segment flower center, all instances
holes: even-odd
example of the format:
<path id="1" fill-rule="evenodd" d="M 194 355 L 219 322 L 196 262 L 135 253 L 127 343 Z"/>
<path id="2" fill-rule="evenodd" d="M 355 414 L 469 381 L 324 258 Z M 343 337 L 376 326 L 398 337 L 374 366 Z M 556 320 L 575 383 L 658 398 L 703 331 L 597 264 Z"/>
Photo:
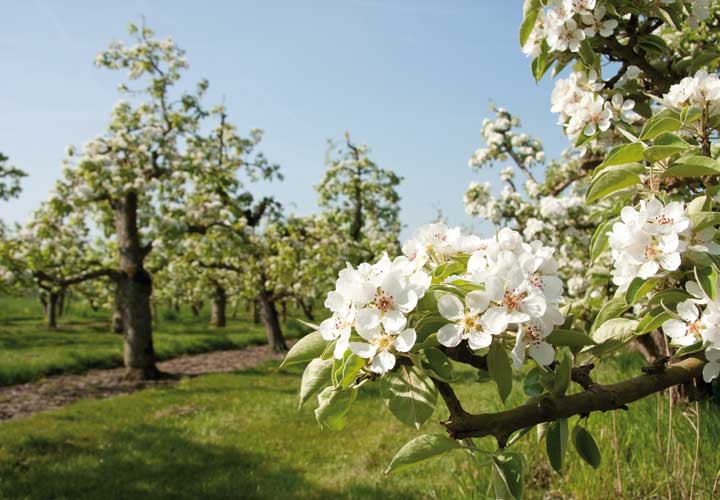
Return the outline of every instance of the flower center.
<path id="1" fill-rule="evenodd" d="M 539 343 L 542 339 L 542 331 L 538 326 L 534 325 L 527 326 L 526 334 L 527 336 L 533 344 Z"/>
<path id="2" fill-rule="evenodd" d="M 479 328 L 478 316 L 468 312 L 464 316 L 462 321 L 462 325 L 466 331 L 477 331 Z"/>
<path id="3" fill-rule="evenodd" d="M 539 275 L 535 274 L 533 274 L 529 279 L 531 286 L 537 289 L 541 290 L 545 287 L 544 286 L 542 279 Z"/>
<path id="4" fill-rule="evenodd" d="M 700 333 L 701 327 L 700 321 L 696 321 L 694 322 L 689 324 L 687 328 L 687 332 L 696 336 L 701 334 Z"/>
<path id="5" fill-rule="evenodd" d="M 514 289 L 511 291 L 505 291 L 502 302 L 503 305 L 509 309 L 514 310 L 519 309 L 522 302 L 527 296 L 527 292 L 518 292 Z"/>
<path id="6" fill-rule="evenodd" d="M 658 250 L 656 246 L 654 245 L 648 245 L 645 250 L 645 256 L 650 259 L 654 259 L 656 258 L 658 254 Z"/>
<path id="7" fill-rule="evenodd" d="M 382 335 L 378 337 L 373 341 L 377 347 L 380 351 L 388 349 L 392 344 L 394 339 L 392 336 L 385 334 L 387 335 Z"/>
<path id="8" fill-rule="evenodd" d="M 657 215 L 655 219 L 658 224 L 664 225 L 671 224 L 673 223 L 673 219 L 669 218 L 664 215 Z"/>
<path id="9" fill-rule="evenodd" d="M 385 291 L 381 290 L 377 292 L 375 299 L 375 306 L 382 312 L 386 312 L 389 310 L 394 309 L 395 302 L 393 296 L 385 293 Z"/>

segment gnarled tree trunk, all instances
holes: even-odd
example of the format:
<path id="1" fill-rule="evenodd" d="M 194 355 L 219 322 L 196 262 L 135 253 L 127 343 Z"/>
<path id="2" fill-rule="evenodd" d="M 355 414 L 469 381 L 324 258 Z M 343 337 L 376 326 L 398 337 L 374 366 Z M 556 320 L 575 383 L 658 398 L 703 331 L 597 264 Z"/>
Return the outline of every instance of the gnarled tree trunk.
<path id="1" fill-rule="evenodd" d="M 151 312 L 150 300 L 152 291 L 152 283 L 150 274 L 143 267 L 146 251 L 141 245 L 137 225 L 137 193 L 129 193 L 121 200 L 114 203 L 117 239 L 120 254 L 119 267 L 118 292 L 121 298 L 120 302 L 124 334 L 124 359 L 127 378 L 150 379 L 159 377 L 159 371 L 156 366 L 152 335 Z"/>
<path id="2" fill-rule="evenodd" d="M 211 312 L 211 322 L 212 326 L 221 328 L 226 326 L 226 309 L 227 297 L 225 289 L 221 285 L 216 285 L 215 292 L 213 298 Z"/>
<path id="3" fill-rule="evenodd" d="M 275 352 L 287 352 L 287 346 L 281 328 L 275 303 L 270 293 L 262 288 L 258 296 L 258 300 L 260 308 L 260 313 L 265 329 L 268 343 Z"/>

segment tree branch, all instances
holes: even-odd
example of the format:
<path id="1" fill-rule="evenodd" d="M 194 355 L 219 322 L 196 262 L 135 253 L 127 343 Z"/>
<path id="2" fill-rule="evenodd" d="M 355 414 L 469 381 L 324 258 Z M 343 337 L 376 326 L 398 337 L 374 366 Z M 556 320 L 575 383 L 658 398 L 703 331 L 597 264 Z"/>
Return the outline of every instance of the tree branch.
<path id="1" fill-rule="evenodd" d="M 677 362 L 658 372 L 643 375 L 611 385 L 592 384 L 583 392 L 559 398 L 543 397 L 533 399 L 524 405 L 509 410 L 486 414 L 464 414 L 452 415 L 444 425 L 453 438 L 459 439 L 493 435 L 501 446 L 513 432 L 542 423 L 598 411 L 606 411 L 623 409 L 630 403 L 673 386 L 689 383 L 701 376 L 704 361 L 698 358 L 688 358 Z"/>

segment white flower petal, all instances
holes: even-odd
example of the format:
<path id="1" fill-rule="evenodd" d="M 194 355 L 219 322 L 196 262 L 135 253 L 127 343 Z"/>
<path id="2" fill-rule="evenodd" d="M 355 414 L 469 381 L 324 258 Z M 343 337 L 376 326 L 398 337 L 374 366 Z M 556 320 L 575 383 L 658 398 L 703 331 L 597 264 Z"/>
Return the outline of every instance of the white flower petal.
<path id="1" fill-rule="evenodd" d="M 409 352 L 415 344 L 417 336 L 416 335 L 416 331 L 413 329 L 406 329 L 397 336 L 394 341 L 394 346 L 397 351 L 402 352 Z"/>
<path id="2" fill-rule="evenodd" d="M 390 370 L 395 366 L 396 360 L 395 356 L 391 353 L 387 351 L 381 351 L 372 361 L 370 366 L 370 370 L 376 373 L 384 373 Z"/>
<path id="3" fill-rule="evenodd" d="M 554 361 L 555 357 L 555 351 L 553 347 L 547 342 L 542 341 L 540 342 L 531 344 L 528 349 L 528 352 L 533 359 L 539 364 L 543 366 L 549 365 Z"/>
<path id="4" fill-rule="evenodd" d="M 349 348 L 353 353 L 362 358 L 368 359 L 374 357 L 377 351 L 377 346 L 370 344 L 362 342 L 349 342 Z"/>
<path id="5" fill-rule="evenodd" d="M 464 313 L 464 307 L 462 303 L 458 298 L 451 294 L 444 294 L 438 301 L 438 309 L 441 315 L 447 320 L 454 321 L 461 319 Z"/>
<path id="6" fill-rule="evenodd" d="M 482 291 L 472 291 L 466 295 L 465 299 L 468 309 L 474 314 L 478 314 L 484 312 L 487 308 L 490 302 L 490 298 L 488 294 Z"/>
<path id="7" fill-rule="evenodd" d="M 455 347 L 460 343 L 462 339 L 463 329 L 459 325 L 453 324 L 447 324 L 438 330 L 437 335 L 438 342 L 443 345 L 447 347 Z"/>

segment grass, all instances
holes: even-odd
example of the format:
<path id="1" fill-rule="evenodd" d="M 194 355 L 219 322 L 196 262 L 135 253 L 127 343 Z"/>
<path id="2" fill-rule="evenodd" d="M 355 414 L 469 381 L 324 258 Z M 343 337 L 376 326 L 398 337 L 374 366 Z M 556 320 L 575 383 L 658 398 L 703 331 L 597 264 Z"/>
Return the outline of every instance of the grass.
<path id="1" fill-rule="evenodd" d="M 105 400 L 85 400 L 56 411 L 0 424 L 0 499 L 252 498 L 399 498 L 492 498 L 490 468 L 471 462 L 463 452 L 455 452 L 415 469 L 384 477 L 381 472 L 403 443 L 420 433 L 441 432 L 438 422 L 447 416 L 440 404 L 431 422 L 418 432 L 400 425 L 384 407 L 375 386 L 366 386 L 352 408 L 347 429 L 338 433 L 319 429 L 309 408 L 296 409 L 301 370 L 277 371 L 276 364 L 268 364 L 251 371 L 187 379 L 176 385 L 146 390 Z M 563 477 L 550 470 L 542 442 L 538 445 L 533 431 L 514 446 L 525 454 L 526 499 L 661 498 L 689 498 L 694 466 L 693 499 L 718 498 L 720 462 L 720 410 L 714 401 L 700 403 L 699 459 L 695 461 L 694 405 L 673 408 L 672 437 L 668 439 L 669 415 L 667 399 L 652 397 L 631 405 L 628 412 L 615 412 L 615 433 L 612 414 L 591 414 L 588 425 L 603 452 L 602 464 L 597 471 L 582 462 L 570 446 Z M 80 370 L 90 366 L 117 365 L 120 361 L 120 338 L 106 332 L 105 312 L 71 311 L 59 333 L 41 328 L 34 304 L 25 300 L 5 299 L 2 316 L 0 368 L 5 379 L 31 378 L 57 370 Z M 205 317 L 195 321 L 181 316 L 181 321 L 161 321 L 156 342 L 160 356 L 224 346 L 236 346 L 262 339 L 262 332 L 249 321 L 233 321 L 225 334 L 209 328 Z M 492 383 L 476 384 L 472 371 L 462 369 L 458 392 L 470 411 L 494 411 L 502 408 Z M 627 354 L 604 363 L 594 374 L 600 382 L 609 382 L 639 373 L 640 362 L 636 356 Z M 519 405 L 524 399 L 518 379 L 508 405 Z M 478 447 L 493 450 L 492 439 L 477 440 Z"/>
<path id="2" fill-rule="evenodd" d="M 0 498 L 14 499 L 235 498 L 489 498 L 490 469 L 476 466 L 460 451 L 418 468 L 383 477 L 382 471 L 399 447 L 418 433 L 399 424 L 384 407 L 375 388 L 364 391 L 352 408 L 348 427 L 339 433 L 318 429 L 310 408 L 296 409 L 300 370 L 277 372 L 273 363 L 248 372 L 190 378 L 174 386 L 147 390 L 102 401 L 83 401 L 53 412 L 0 424 Z M 526 498 L 665 498 L 668 484 L 675 499 L 689 494 L 696 436 L 678 407 L 674 412 L 674 433 L 669 460 L 664 459 L 667 443 L 667 407 L 662 411 L 659 429 L 657 423 L 657 399 L 649 398 L 616 415 L 619 460 L 614 459 L 611 415 L 592 415 L 588 424 L 603 451 L 603 463 L 597 471 L 582 462 L 571 448 L 564 477 L 550 471 L 543 449 L 532 432 L 515 446 L 526 453 Z M 694 498 L 709 498 L 720 463 L 720 417 L 717 406 L 701 404 L 701 438 Z M 474 401 L 474 407 L 500 408 L 493 385 L 472 382 L 472 373 L 465 371 L 459 394 Z M 624 358 L 601 371 L 601 379 L 615 379 L 636 364 Z M 442 408 L 420 432 L 438 432 Z M 510 404 L 523 400 L 517 383 Z M 493 449 L 490 439 L 477 440 L 480 448 Z M 618 472 L 622 482 L 622 494 L 616 493 Z"/>
<path id="3" fill-rule="evenodd" d="M 65 316 L 60 318 L 58 330 L 48 329 L 43 322 L 40 304 L 31 298 L 0 296 L 0 385 L 16 384 L 59 373 L 78 373 L 93 368 L 109 368 L 122 366 L 122 337 L 109 332 L 109 311 L 93 311 L 86 307 L 72 306 Z M 246 347 L 250 345 L 264 343 L 266 338 L 262 325 L 257 325 L 247 318 L 228 319 L 228 327 L 221 329 L 210 328 L 206 308 L 199 318 L 193 318 L 185 308 L 176 320 L 174 311 L 160 310 L 159 320 L 154 333 L 154 345 L 157 357 L 161 360 L 185 354 Z M 284 325 L 284 331 L 289 338 L 299 335 L 301 328 L 296 322 L 291 321 Z"/>

